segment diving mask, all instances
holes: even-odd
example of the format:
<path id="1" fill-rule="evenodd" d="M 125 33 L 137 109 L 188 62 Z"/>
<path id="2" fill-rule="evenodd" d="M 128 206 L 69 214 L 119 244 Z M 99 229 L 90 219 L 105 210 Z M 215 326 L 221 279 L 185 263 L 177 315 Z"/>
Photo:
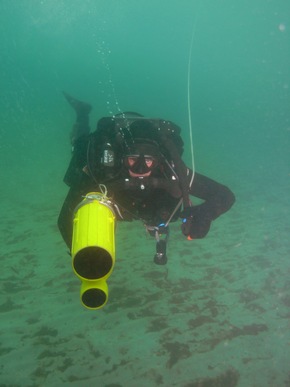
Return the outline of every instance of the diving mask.
<path id="1" fill-rule="evenodd" d="M 157 166 L 158 162 L 157 158 L 154 157 L 150 155 L 137 154 L 133 154 L 131 155 L 127 155 L 124 159 L 124 163 L 125 167 L 129 169 L 130 175 L 133 177 L 144 176 L 148 176 L 150 175 L 152 170 Z"/>

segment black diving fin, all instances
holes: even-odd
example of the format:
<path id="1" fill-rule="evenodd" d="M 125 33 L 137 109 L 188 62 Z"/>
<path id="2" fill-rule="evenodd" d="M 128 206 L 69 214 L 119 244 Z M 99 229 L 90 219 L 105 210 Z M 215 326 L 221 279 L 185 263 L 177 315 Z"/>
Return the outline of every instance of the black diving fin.
<path id="1" fill-rule="evenodd" d="M 81 101 L 73 97 L 64 91 L 63 90 L 63 94 L 67 101 L 70 105 L 75 111 L 77 115 L 83 115 L 81 114 L 87 115 L 91 112 L 92 108 L 92 106 L 88 103 Z"/>

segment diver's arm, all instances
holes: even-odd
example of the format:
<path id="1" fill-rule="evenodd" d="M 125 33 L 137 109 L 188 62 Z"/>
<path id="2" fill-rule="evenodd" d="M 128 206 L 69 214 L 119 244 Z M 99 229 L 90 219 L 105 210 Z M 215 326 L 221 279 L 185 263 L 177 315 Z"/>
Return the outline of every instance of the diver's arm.
<path id="1" fill-rule="evenodd" d="M 198 173 L 195 173 L 194 179 L 189 191 L 190 195 L 197 197 L 206 201 L 201 205 L 205 210 L 211 218 L 213 220 L 230 209 L 235 201 L 235 197 L 231 190 L 227 187 L 205 176 Z"/>
<path id="2" fill-rule="evenodd" d="M 71 249 L 72 239 L 73 222 L 74 210 L 79 203 L 81 202 L 83 193 L 78 190 L 71 188 L 68 193 L 66 198 L 64 202 L 58 218 L 58 227 L 63 239 L 70 250 Z"/>
<path id="3" fill-rule="evenodd" d="M 189 235 L 191 239 L 199 238 L 203 238 L 208 232 L 210 228 L 211 222 L 230 209 L 235 201 L 235 197 L 231 190 L 227 187 L 205 176 L 196 172 L 193 181 L 189 189 L 189 194 L 205 201 L 201 205 L 194 206 L 190 209 L 190 213 L 188 217 L 187 231 L 183 233 Z M 189 182 L 193 172 L 189 170 Z"/>

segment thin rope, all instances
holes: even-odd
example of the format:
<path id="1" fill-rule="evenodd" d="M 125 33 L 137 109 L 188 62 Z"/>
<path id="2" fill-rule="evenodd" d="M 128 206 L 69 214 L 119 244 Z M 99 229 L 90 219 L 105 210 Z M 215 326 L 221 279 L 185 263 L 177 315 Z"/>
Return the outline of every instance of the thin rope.
<path id="1" fill-rule="evenodd" d="M 187 88 L 188 116 L 189 126 L 190 144 L 191 158 L 193 175 L 192 178 L 194 177 L 195 171 L 194 155 L 193 144 L 193 133 L 192 126 L 191 105 L 190 91 L 191 75 L 191 66 L 192 52 L 194 40 L 195 39 L 197 20 L 197 12 L 196 15 L 193 26 L 191 40 L 189 52 L 188 66 L 187 81 Z"/>

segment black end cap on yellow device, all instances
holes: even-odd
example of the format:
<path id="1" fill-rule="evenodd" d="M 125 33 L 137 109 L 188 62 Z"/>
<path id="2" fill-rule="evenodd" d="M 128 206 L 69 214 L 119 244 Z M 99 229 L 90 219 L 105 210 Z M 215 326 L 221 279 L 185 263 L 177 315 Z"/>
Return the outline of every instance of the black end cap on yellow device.
<path id="1" fill-rule="evenodd" d="M 103 290 L 95 288 L 93 288 L 86 290 L 82 295 L 82 301 L 85 306 L 92 309 L 96 309 L 101 307 L 105 304 L 107 300 L 107 296 Z"/>

